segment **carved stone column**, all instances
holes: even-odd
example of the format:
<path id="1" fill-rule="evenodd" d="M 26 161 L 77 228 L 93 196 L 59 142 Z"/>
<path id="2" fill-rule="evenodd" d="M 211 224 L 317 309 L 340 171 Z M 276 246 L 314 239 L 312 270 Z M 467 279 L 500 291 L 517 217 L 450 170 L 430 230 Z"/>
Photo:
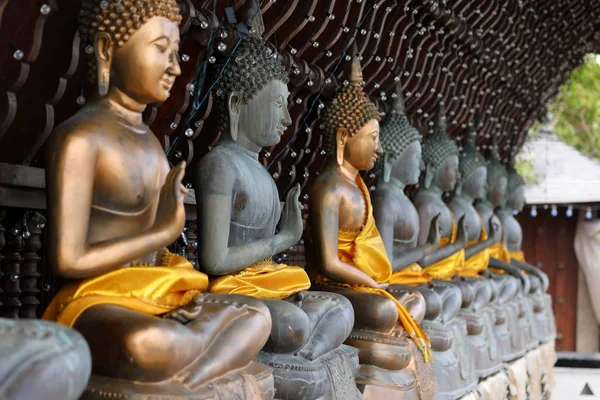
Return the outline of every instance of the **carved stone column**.
<path id="1" fill-rule="evenodd" d="M 22 304 L 19 298 L 21 291 L 20 287 L 21 269 L 23 258 L 21 253 L 24 247 L 24 239 L 22 235 L 22 226 L 18 223 L 13 223 L 9 231 L 4 253 L 4 259 L 2 265 L 2 271 L 4 275 L 3 299 L 2 316 L 10 318 L 19 318 L 19 312 Z"/>
<path id="2" fill-rule="evenodd" d="M 36 318 L 36 310 L 40 303 L 39 298 L 40 291 L 39 288 L 39 283 L 41 275 L 38 268 L 41 258 L 38 253 L 42 246 L 41 236 L 45 221 L 44 217 L 38 213 L 28 213 L 25 214 L 23 229 L 24 245 L 22 269 L 22 279 L 21 283 L 22 295 L 21 299 L 22 307 L 19 314 L 23 318 Z"/>

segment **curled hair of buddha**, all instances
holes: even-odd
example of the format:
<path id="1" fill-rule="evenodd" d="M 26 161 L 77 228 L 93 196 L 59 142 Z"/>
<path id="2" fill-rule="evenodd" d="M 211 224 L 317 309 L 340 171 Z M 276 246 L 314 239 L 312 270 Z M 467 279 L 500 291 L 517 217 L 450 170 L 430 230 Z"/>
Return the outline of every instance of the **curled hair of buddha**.
<path id="1" fill-rule="evenodd" d="M 512 194 L 521 187 L 525 185 L 525 182 L 518 172 L 515 167 L 515 161 L 514 156 L 512 152 L 506 165 L 507 179 L 507 185 L 506 198 Z"/>
<path id="2" fill-rule="evenodd" d="M 389 162 L 393 164 L 400 157 L 410 144 L 421 141 L 422 137 L 418 130 L 410 123 L 406 115 L 403 99 L 401 83 L 397 82 L 396 89 L 390 111 L 382 121 L 380 133 L 380 140 L 383 151 L 387 156 Z M 380 161 L 378 167 L 378 172 L 381 171 L 382 165 Z"/>
<path id="3" fill-rule="evenodd" d="M 448 135 L 446 131 L 446 126 L 443 103 L 440 103 L 439 105 L 433 132 L 425 136 L 422 143 L 422 154 L 423 160 L 426 166 L 431 167 L 436 171 L 443 164 L 448 157 L 459 154 L 458 148 L 453 140 Z"/>
<path id="4" fill-rule="evenodd" d="M 372 119 L 379 121 L 381 118 L 380 113 L 377 107 L 364 92 L 361 87 L 362 77 L 361 67 L 357 55 L 356 47 L 353 47 L 353 54 L 350 69 L 347 73 L 348 84 L 344 85 L 339 89 L 330 103 L 326 105 L 322 117 L 323 135 L 323 149 L 331 156 L 335 156 L 336 152 L 336 136 L 338 129 L 343 128 L 347 130 L 349 136 L 353 136 Z"/>
<path id="5" fill-rule="evenodd" d="M 218 129 L 222 132 L 229 130 L 228 100 L 231 93 L 236 92 L 241 96 L 242 103 L 246 104 L 266 86 L 270 83 L 277 80 L 287 83 L 289 79 L 286 71 L 282 64 L 278 61 L 276 52 L 262 38 L 255 36 L 251 36 L 242 40 L 228 62 L 226 56 L 220 55 L 210 70 L 209 75 L 210 84 L 216 82 L 213 89 L 218 117 Z"/>
<path id="6" fill-rule="evenodd" d="M 154 17 L 164 17 L 178 24 L 182 20 L 176 0 L 82 0 L 78 21 L 79 25 L 79 31 L 82 41 L 86 47 L 86 54 L 88 54 L 88 76 L 91 82 L 96 82 L 96 64 L 94 54 L 87 50 L 87 46 L 93 46 L 96 34 L 104 32 L 108 34 L 112 40 L 114 48 L 120 48 L 145 23 Z"/>
<path id="7" fill-rule="evenodd" d="M 501 163 L 501 159 L 496 141 L 496 137 L 494 135 L 492 138 L 492 144 L 490 147 L 490 151 L 487 164 L 487 181 L 489 186 L 492 187 L 496 184 L 499 179 L 503 177 L 507 177 L 507 171 L 505 166 Z"/>
<path id="8" fill-rule="evenodd" d="M 476 140 L 477 134 L 475 130 L 475 124 L 472 124 L 462 144 L 462 150 L 459 155 L 459 171 L 463 180 L 467 178 L 474 170 L 480 167 L 486 167 L 486 160 L 476 148 Z"/>

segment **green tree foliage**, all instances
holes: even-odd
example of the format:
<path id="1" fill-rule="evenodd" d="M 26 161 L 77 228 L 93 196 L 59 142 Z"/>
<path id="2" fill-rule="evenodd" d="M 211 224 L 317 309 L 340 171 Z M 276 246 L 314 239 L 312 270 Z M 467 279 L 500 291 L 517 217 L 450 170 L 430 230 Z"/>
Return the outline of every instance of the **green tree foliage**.
<path id="1" fill-rule="evenodd" d="M 550 110 L 553 116 L 553 123 L 556 133 L 561 139 L 589 156 L 600 159 L 600 55 L 587 55 L 581 66 L 572 71 L 569 75 L 567 81 L 560 90 L 558 95 L 551 105 Z"/>

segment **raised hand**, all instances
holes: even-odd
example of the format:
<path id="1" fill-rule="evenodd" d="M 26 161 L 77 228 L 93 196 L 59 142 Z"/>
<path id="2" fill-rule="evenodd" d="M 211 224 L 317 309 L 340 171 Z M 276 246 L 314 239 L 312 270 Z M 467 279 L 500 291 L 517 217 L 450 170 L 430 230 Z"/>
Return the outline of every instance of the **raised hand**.
<path id="1" fill-rule="evenodd" d="M 465 216 L 463 215 L 458 222 L 458 230 L 457 234 L 456 243 L 459 243 L 463 245 L 463 247 L 466 246 L 468 238 L 467 233 Z"/>
<path id="2" fill-rule="evenodd" d="M 303 224 L 301 211 L 303 207 L 299 201 L 300 187 L 298 183 L 294 187 L 289 190 L 286 196 L 286 200 L 283 206 L 279 225 L 280 229 L 280 234 L 284 239 L 284 247 L 288 248 L 296 244 L 302 236 L 303 230 Z"/>
<path id="3" fill-rule="evenodd" d="M 489 220 L 489 228 L 488 237 L 493 239 L 495 243 L 500 242 L 502 238 L 502 234 L 499 220 L 498 219 L 495 215 L 492 215 Z"/>
<path id="4" fill-rule="evenodd" d="M 157 211 L 156 218 L 154 222 L 153 229 L 160 231 L 165 231 L 172 235 L 174 241 L 182 231 L 185 223 L 184 196 L 188 191 L 181 183 L 185 173 L 186 162 L 182 161 L 169 172 L 161 189 Z"/>
<path id="5" fill-rule="evenodd" d="M 430 221 L 430 226 L 428 238 L 426 244 L 429 245 L 435 246 L 436 248 L 439 247 L 439 243 L 441 238 L 441 230 L 439 220 L 441 214 L 439 213 Z"/>

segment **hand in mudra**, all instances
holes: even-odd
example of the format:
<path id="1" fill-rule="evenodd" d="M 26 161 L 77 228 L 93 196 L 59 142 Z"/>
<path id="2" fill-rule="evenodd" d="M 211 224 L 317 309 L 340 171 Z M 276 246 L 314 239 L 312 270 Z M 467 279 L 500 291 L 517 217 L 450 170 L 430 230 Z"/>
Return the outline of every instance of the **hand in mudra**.
<path id="1" fill-rule="evenodd" d="M 171 319 L 181 323 L 186 324 L 194 320 L 201 314 L 204 302 L 205 293 L 199 293 L 187 304 L 163 315 L 163 318 Z"/>
<path id="2" fill-rule="evenodd" d="M 186 162 L 183 161 L 170 170 L 161 189 L 160 194 L 156 217 L 153 227 L 159 231 L 167 231 L 173 235 L 173 241 L 182 232 L 185 222 L 184 196 L 188 191 L 181 183 L 185 174 Z"/>
<path id="3" fill-rule="evenodd" d="M 456 242 L 460 243 L 464 246 L 462 247 L 466 246 L 467 242 L 467 228 L 466 223 L 465 216 L 463 215 L 458 222 L 458 228 Z"/>
<path id="4" fill-rule="evenodd" d="M 438 213 L 431 221 L 430 223 L 429 236 L 428 234 L 427 244 L 432 246 L 439 247 L 439 243 L 441 238 L 441 228 L 439 223 L 439 219 L 441 214 Z"/>
<path id="5" fill-rule="evenodd" d="M 286 196 L 286 200 L 283 206 L 281 216 L 279 227 L 280 227 L 280 233 L 285 239 L 287 243 L 290 247 L 296 244 L 302 236 L 303 230 L 302 210 L 303 206 L 299 201 L 300 189 L 300 185 L 296 184 L 293 188 L 290 189 Z"/>
<path id="6" fill-rule="evenodd" d="M 500 223 L 498 219 L 494 214 L 491 218 L 490 216 L 489 225 L 489 229 L 488 236 L 493 239 L 495 243 L 501 241 L 502 237 L 502 235 Z"/>

